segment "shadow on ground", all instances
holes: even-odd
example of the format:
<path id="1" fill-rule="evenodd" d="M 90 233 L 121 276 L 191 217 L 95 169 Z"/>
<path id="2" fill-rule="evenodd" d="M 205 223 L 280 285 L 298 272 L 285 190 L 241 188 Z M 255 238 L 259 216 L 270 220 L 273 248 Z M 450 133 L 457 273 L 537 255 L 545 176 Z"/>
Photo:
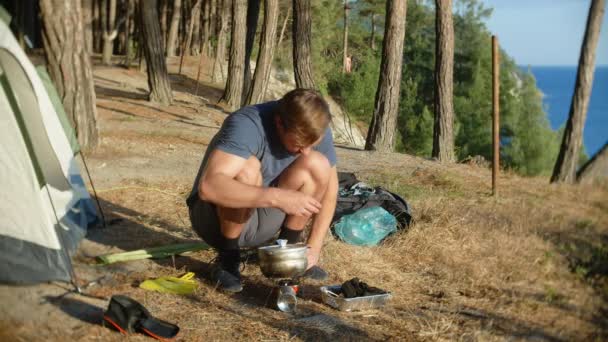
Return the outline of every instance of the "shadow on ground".
<path id="1" fill-rule="evenodd" d="M 602 340 L 608 340 L 608 235 L 597 232 L 592 222 L 584 220 L 572 223 L 569 229 L 553 232 L 544 233 L 543 237 L 555 246 L 554 251 L 564 256 L 568 263 L 569 270 L 591 285 L 601 302 L 599 310 L 594 314 L 590 323 L 594 324 L 598 330 L 597 336 L 592 337 Z"/>

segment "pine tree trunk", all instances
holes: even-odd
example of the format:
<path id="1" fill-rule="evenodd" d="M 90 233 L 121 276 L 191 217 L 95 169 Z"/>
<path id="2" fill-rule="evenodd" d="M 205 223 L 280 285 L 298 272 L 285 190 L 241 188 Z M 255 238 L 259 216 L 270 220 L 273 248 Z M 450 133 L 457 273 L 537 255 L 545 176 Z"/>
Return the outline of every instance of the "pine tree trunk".
<path id="1" fill-rule="evenodd" d="M 281 44 L 284 38 L 285 33 L 287 25 L 290 15 L 291 11 L 291 7 L 288 7 L 287 12 L 283 21 L 283 22 L 277 45 L 277 49 L 280 49 Z"/>
<path id="2" fill-rule="evenodd" d="M 197 2 L 198 6 L 193 7 L 192 16 L 192 21 L 191 19 L 192 27 L 192 39 L 190 45 L 190 54 L 196 56 L 200 54 L 201 38 L 200 32 L 201 30 L 201 11 L 202 5 L 201 0 Z"/>
<path id="3" fill-rule="evenodd" d="M 115 31 L 116 7 L 116 0 L 109 0 L 109 13 L 107 21 L 107 25 L 103 34 L 104 44 L 102 54 L 102 63 L 108 66 L 111 62 L 112 52 L 113 52 L 114 40 L 116 37 Z"/>
<path id="4" fill-rule="evenodd" d="M 181 72 L 184 56 L 189 53 L 189 46 L 187 46 L 188 42 L 188 36 L 190 32 L 191 15 L 191 8 L 192 8 L 190 0 L 182 0 L 182 12 L 180 24 L 180 28 L 178 31 L 179 53 L 180 57 L 181 55 L 179 72 L 181 75 Z"/>
<path id="5" fill-rule="evenodd" d="M 74 128 L 80 145 L 86 150 L 90 150 L 97 146 L 98 138 L 96 99 L 94 88 L 90 56 L 85 46 L 85 38 L 82 11 L 80 0 L 41 0 L 40 5 L 43 24 L 43 39 L 46 57 L 49 69 L 49 73 L 57 89 L 71 124 Z"/>
<path id="6" fill-rule="evenodd" d="M 406 0 L 387 0 L 386 9 L 386 20 L 380 74 L 375 100 L 375 108 L 365 144 L 365 149 L 386 152 L 394 151 L 394 137 L 399 106 L 400 91 L 403 56 L 407 2 Z"/>
<path id="7" fill-rule="evenodd" d="M 172 97 L 171 88 L 162 47 L 160 28 L 157 11 L 157 0 L 140 0 L 139 8 L 140 10 L 140 21 L 144 54 L 146 61 L 149 91 L 149 101 L 165 105 L 169 105 L 172 101 Z"/>
<path id="8" fill-rule="evenodd" d="M 91 55 L 93 52 L 93 19 L 94 5 L 93 0 L 82 0 L 82 7 L 84 23 L 85 39 L 85 46 L 88 54 Z"/>
<path id="9" fill-rule="evenodd" d="M 218 34 L 218 38 L 213 69 L 213 81 L 217 83 L 220 79 L 217 79 L 217 71 L 219 67 L 220 73 L 223 76 L 222 66 L 226 58 L 226 40 L 228 29 L 228 25 L 230 21 L 231 9 L 231 0 L 221 0 L 219 21 L 220 29 Z"/>
<path id="10" fill-rule="evenodd" d="M 604 179 L 608 179 L 608 141 L 590 160 L 585 163 L 577 173 L 577 182 L 583 184 L 589 184 L 594 182 L 595 180 L 603 178 Z"/>
<path id="11" fill-rule="evenodd" d="M 181 12 L 181 0 L 174 0 L 174 4 L 173 9 L 171 22 L 167 40 L 167 50 L 166 52 L 168 57 L 176 56 L 176 50 L 178 42 L 178 34 Z"/>
<path id="12" fill-rule="evenodd" d="M 209 22 L 210 27 L 209 29 L 211 38 L 212 37 L 217 37 L 217 31 L 218 11 L 217 1 L 215 0 L 206 0 L 210 2 L 210 17 Z M 215 52 L 215 48 L 214 50 L 212 44 L 210 44 L 209 47 L 209 54 L 210 56 L 214 54 Z M 216 42 L 217 44 L 217 39 Z"/>
<path id="13" fill-rule="evenodd" d="M 255 38 L 256 33 L 257 29 L 257 23 L 259 18 L 260 0 L 248 0 L 247 17 L 247 30 L 246 39 L 245 62 L 244 80 L 243 87 L 243 93 L 245 97 L 246 97 L 250 90 L 251 86 L 251 78 L 252 80 L 250 61 Z"/>
<path id="14" fill-rule="evenodd" d="M 99 2 L 100 14 L 100 45 L 98 51 L 98 52 L 102 53 L 103 51 L 104 43 L 105 45 L 104 35 L 107 29 L 108 13 L 107 8 L 108 10 L 108 1 L 110 0 L 98 0 Z"/>
<path id="15" fill-rule="evenodd" d="M 131 58 L 133 54 L 133 44 L 131 41 L 134 36 L 135 22 L 134 18 L 135 4 L 135 0 L 128 0 L 127 7 L 127 13 L 126 30 L 125 28 L 126 34 L 126 41 L 125 64 L 128 69 L 131 64 Z"/>
<path id="16" fill-rule="evenodd" d="M 233 0 L 232 13 L 232 25 L 231 40 L 229 56 L 229 61 L 228 76 L 224 93 L 221 99 L 222 102 L 225 102 L 230 110 L 236 110 L 242 105 L 245 64 L 246 30 L 246 25 L 241 24 L 246 22 L 247 16 L 247 0 Z"/>
<path id="17" fill-rule="evenodd" d="M 99 4 L 103 1 L 97 0 L 92 0 L 93 2 L 92 7 L 93 5 L 93 48 L 92 52 L 96 52 L 101 51 L 102 37 L 102 32 L 103 30 L 101 24 L 101 17 L 100 13 L 101 9 L 101 5 Z"/>
<path id="18" fill-rule="evenodd" d="M 454 56 L 454 31 L 452 15 L 452 0 L 436 0 L 436 43 L 435 74 L 435 101 L 434 126 L 433 147 L 432 156 L 442 162 L 454 162 L 454 138 L 453 131 L 454 119 L 453 96 L 453 78 Z"/>
<path id="19" fill-rule="evenodd" d="M 577 164 L 582 143 L 583 129 L 585 123 L 593 81 L 595 65 L 595 56 L 605 9 L 605 0 L 592 0 L 588 17 L 584 39 L 582 44 L 576 81 L 574 95 L 572 99 L 569 116 L 564 133 L 561 146 L 551 179 L 551 182 L 561 182 L 572 183 L 575 181 Z"/>
<path id="20" fill-rule="evenodd" d="M 343 73 L 347 73 L 347 68 L 348 48 L 348 13 L 349 9 L 347 1 L 348 0 L 344 0 L 344 20 L 343 41 Z"/>
<path id="21" fill-rule="evenodd" d="M 168 28 L 167 24 L 168 8 L 168 1 L 170 0 L 160 0 L 160 20 L 161 34 L 161 38 L 163 47 L 164 49 L 167 45 L 167 34 Z"/>
<path id="22" fill-rule="evenodd" d="M 202 52 L 205 56 L 209 56 L 210 54 L 209 50 L 210 46 L 209 42 L 210 40 L 210 33 L 209 31 L 210 27 L 209 23 L 210 17 L 210 10 L 209 1 L 207 0 L 203 6 L 202 15 L 202 21 L 201 25 L 202 31 Z"/>
<path id="23" fill-rule="evenodd" d="M 264 22 L 262 30 L 262 37 L 260 41 L 259 50 L 251 91 L 248 97 L 247 104 L 253 104 L 258 103 L 263 101 L 267 87 L 270 75 L 273 56 L 274 52 L 278 17 L 278 0 L 265 0 L 264 5 Z"/>
<path id="24" fill-rule="evenodd" d="M 311 54 L 311 0 L 293 0 L 293 35 L 292 39 L 293 49 L 293 60 L 295 81 L 297 88 L 307 88 L 312 89 L 316 88 L 312 71 Z"/>
<path id="25" fill-rule="evenodd" d="M 196 1 L 191 10 L 191 17 L 189 21 L 186 44 L 185 45 L 185 50 L 182 54 L 190 53 L 191 55 L 195 55 L 190 51 L 194 50 L 192 49 L 193 37 L 195 28 L 195 24 L 200 18 L 200 9 L 202 0 L 196 0 Z"/>
<path id="26" fill-rule="evenodd" d="M 372 13 L 371 16 L 371 27 L 370 46 L 373 51 L 377 50 L 376 49 L 375 38 L 376 27 L 375 18 L 376 14 Z"/>

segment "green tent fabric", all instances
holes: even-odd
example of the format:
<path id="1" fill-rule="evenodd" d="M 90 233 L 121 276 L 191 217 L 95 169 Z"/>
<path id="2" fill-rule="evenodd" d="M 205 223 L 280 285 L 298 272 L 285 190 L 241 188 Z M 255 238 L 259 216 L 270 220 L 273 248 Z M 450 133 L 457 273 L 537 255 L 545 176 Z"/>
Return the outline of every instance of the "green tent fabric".
<path id="1" fill-rule="evenodd" d="M 78 142 L 75 132 L 70 123 L 58 93 L 45 67 L 41 65 L 36 67 L 36 70 L 48 94 L 59 119 L 74 155 L 78 153 L 81 148 Z"/>

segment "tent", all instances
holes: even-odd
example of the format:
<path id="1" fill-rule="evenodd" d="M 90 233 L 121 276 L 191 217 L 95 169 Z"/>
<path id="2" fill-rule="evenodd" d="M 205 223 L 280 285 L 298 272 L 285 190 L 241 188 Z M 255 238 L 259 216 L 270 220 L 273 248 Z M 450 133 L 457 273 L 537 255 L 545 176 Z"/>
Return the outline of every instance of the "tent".
<path id="1" fill-rule="evenodd" d="M 56 92 L 44 70 L 37 71 L 19 45 L 5 22 L 0 19 L 0 283 L 13 283 L 24 284 L 56 280 L 71 281 L 73 272 L 70 256 L 86 233 L 87 227 L 97 221 L 97 212 L 83 182 L 75 156 L 79 148 Z"/>

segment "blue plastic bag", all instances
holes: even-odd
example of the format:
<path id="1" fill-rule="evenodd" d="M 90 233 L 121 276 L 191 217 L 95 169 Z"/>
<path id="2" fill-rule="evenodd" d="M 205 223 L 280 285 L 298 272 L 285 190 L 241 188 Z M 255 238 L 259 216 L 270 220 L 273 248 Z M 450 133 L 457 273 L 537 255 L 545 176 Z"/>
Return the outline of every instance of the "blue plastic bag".
<path id="1" fill-rule="evenodd" d="M 361 209 L 352 214 L 343 216 L 334 226 L 334 231 L 339 238 L 350 244 L 362 246 L 372 246 L 376 245 L 389 234 L 397 230 L 397 222 L 395 217 L 381 207 L 377 206 L 368 208 Z"/>

